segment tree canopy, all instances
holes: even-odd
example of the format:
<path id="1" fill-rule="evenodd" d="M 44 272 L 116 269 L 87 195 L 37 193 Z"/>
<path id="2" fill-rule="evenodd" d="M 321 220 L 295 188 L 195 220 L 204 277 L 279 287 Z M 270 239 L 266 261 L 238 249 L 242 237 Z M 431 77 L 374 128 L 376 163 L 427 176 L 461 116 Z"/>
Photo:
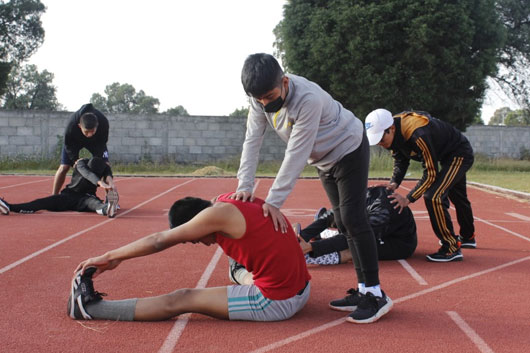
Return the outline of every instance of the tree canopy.
<path id="1" fill-rule="evenodd" d="M 238 117 L 247 117 L 249 113 L 249 107 L 242 106 L 242 107 L 235 110 L 231 113 L 230 112 L 229 116 Z"/>
<path id="2" fill-rule="evenodd" d="M 107 85 L 104 91 L 106 96 L 96 93 L 93 94 L 90 101 L 95 107 L 103 112 L 112 113 L 158 113 L 158 108 L 160 103 L 158 99 L 151 96 L 146 95 L 143 90 L 136 92 L 136 89 L 131 85 L 126 83 L 122 84 L 117 82 Z"/>
<path id="3" fill-rule="evenodd" d="M 167 114 L 175 116 L 189 116 L 189 114 L 187 110 L 181 105 L 178 105 L 178 106 L 171 108 L 165 111 L 164 113 Z"/>
<path id="4" fill-rule="evenodd" d="M 486 77 L 496 75 L 496 66 L 504 40 L 504 29 L 495 8 L 494 0 L 393 0 L 383 1 L 361 0 L 291 0 L 284 7 L 284 18 L 275 28 L 277 55 L 281 58 L 284 68 L 289 72 L 303 76 L 317 83 L 345 106 L 362 119 L 373 109 L 383 107 L 395 113 L 408 109 L 428 110 L 432 115 L 450 122 L 460 129 L 465 129 L 478 116 L 486 87 Z"/>
<path id="5" fill-rule="evenodd" d="M 0 0 L 0 95 L 3 94 L 12 63 L 19 64 L 31 56 L 42 43 L 44 39 L 44 30 L 41 22 L 40 17 L 45 11 L 45 6 L 38 0 L 12 0 L 8 1 Z"/>
<path id="6" fill-rule="evenodd" d="M 488 124 L 489 125 L 494 125 L 517 126 L 530 126 L 530 110 L 525 109 L 513 110 L 507 107 L 503 107 L 496 110 L 493 115 Z"/>
<path id="7" fill-rule="evenodd" d="M 25 110 L 57 110 L 61 108 L 56 96 L 56 88 L 52 83 L 54 75 L 46 70 L 39 72 L 37 66 L 33 65 L 26 65 L 22 67 L 19 65 L 14 65 L 9 75 L 6 86 L 6 92 L 2 99 L 2 108 L 16 110 L 16 109 Z"/>
<path id="8" fill-rule="evenodd" d="M 530 73 L 529 69 L 530 65 L 530 2 L 527 0 L 496 0 L 497 9 L 506 30 L 506 43 L 502 49 L 502 54 L 499 62 L 500 66 L 499 74 L 493 78 L 507 96 L 519 105 L 526 109 L 530 109 Z"/>

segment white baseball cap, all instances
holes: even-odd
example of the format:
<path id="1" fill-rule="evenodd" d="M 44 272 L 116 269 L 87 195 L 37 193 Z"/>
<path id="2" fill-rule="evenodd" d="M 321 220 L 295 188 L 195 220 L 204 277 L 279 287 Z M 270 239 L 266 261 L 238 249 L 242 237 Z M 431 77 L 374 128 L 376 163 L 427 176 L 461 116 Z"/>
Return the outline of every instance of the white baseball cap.
<path id="1" fill-rule="evenodd" d="M 392 114 L 388 110 L 384 109 L 376 109 L 368 114 L 365 120 L 365 126 L 370 146 L 378 144 L 381 140 L 386 129 L 393 125 L 394 121 Z"/>

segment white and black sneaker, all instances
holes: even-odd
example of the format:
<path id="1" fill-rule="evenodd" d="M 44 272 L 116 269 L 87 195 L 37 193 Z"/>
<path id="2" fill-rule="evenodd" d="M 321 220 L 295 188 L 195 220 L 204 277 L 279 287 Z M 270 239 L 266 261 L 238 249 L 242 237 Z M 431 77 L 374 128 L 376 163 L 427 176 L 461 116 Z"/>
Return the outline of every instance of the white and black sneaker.
<path id="1" fill-rule="evenodd" d="M 0 213 L 4 215 L 9 215 L 10 211 L 10 208 L 6 201 L 4 199 L 0 198 Z"/>
<path id="2" fill-rule="evenodd" d="M 375 296 L 369 292 L 363 295 L 362 296 L 359 304 L 356 310 L 349 315 L 346 320 L 350 322 L 362 324 L 375 322 L 384 315 L 390 311 L 393 306 L 392 300 L 382 291 L 382 297 Z"/>
<path id="3" fill-rule="evenodd" d="M 112 189 L 108 191 L 107 196 L 107 206 L 106 213 L 109 218 L 114 218 L 116 214 L 119 198 L 118 192 Z"/>
<path id="4" fill-rule="evenodd" d="M 355 311 L 360 303 L 363 296 L 357 289 L 349 288 L 351 289 L 347 290 L 348 295 L 343 298 L 331 301 L 329 304 L 329 307 L 335 310 L 340 311 L 347 311 L 351 312 Z"/>
<path id="5" fill-rule="evenodd" d="M 229 278 L 232 283 L 236 284 L 241 285 L 240 281 L 237 280 L 242 278 L 237 274 L 242 270 L 246 271 L 245 267 L 241 264 L 240 264 L 236 261 L 230 257 L 228 257 L 229 263 Z"/>
<path id="6" fill-rule="evenodd" d="M 101 300 L 104 293 L 100 293 L 94 290 L 92 277 L 96 270 L 96 267 L 88 267 L 84 273 L 78 272 L 72 282 L 71 294 L 68 300 L 67 313 L 72 319 L 81 320 L 91 320 L 92 318 L 86 310 L 86 305 L 88 304 L 97 302 Z"/>

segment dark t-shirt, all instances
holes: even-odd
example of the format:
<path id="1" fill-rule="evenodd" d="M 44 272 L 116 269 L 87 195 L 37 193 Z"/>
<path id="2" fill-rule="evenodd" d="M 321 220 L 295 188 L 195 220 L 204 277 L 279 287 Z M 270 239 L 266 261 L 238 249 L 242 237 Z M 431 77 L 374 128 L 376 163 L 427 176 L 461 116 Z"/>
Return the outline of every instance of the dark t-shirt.
<path id="1" fill-rule="evenodd" d="M 64 141 L 64 149 L 70 160 L 73 162 L 78 158 L 79 150 L 86 147 L 94 156 L 103 157 L 104 153 L 107 149 L 106 145 L 108 140 L 109 130 L 109 123 L 106 117 L 98 110 L 94 108 L 92 104 L 89 103 L 84 105 L 72 115 L 66 127 Z M 92 137 L 88 138 L 84 136 L 78 125 L 81 117 L 83 114 L 88 112 L 93 113 L 98 118 L 98 126 L 96 132 Z"/>

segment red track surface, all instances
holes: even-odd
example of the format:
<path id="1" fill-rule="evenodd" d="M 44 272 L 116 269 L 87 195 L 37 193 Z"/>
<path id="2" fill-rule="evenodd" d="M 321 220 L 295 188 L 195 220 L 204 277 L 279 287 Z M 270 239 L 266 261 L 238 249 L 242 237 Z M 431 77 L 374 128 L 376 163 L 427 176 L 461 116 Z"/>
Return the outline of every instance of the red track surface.
<path id="1" fill-rule="evenodd" d="M 478 249 L 464 251 L 464 262 L 442 264 L 425 262 L 425 255 L 439 248 L 422 201 L 412 205 L 418 227 L 419 244 L 415 255 L 405 262 L 392 261 L 380 262 L 381 286 L 394 301 L 394 309 L 375 324 L 357 325 L 344 322 L 344 313 L 328 310 L 328 301 L 345 295 L 345 290 L 355 285 L 352 264 L 309 268 L 313 278 L 311 297 L 306 307 L 291 320 L 272 323 L 232 322 L 215 320 L 201 315 L 182 316 L 174 320 L 154 323 L 94 321 L 75 321 L 66 316 L 66 303 L 73 271 L 80 261 L 167 227 L 167 210 L 174 200 L 189 195 L 210 198 L 220 193 L 235 190 L 235 179 L 151 178 L 118 178 L 121 210 L 113 220 L 94 214 L 40 212 L 32 215 L 14 214 L 0 217 L 0 352 L 335 352 L 527 352 L 530 345 L 530 307 L 527 296 L 530 291 L 530 203 L 518 201 L 472 188 L 468 189 L 476 218 Z M 108 300 L 156 295 L 185 287 L 227 285 L 227 259 L 216 252 L 219 247 L 187 244 L 175 247 L 153 256 L 127 261 L 115 270 L 104 274 L 95 280 L 96 289 L 109 294 Z M 318 180 L 301 180 L 282 209 L 292 222 L 310 223 L 316 208 L 330 205 Z M 0 195 L 13 204 L 48 195 L 52 187 L 52 177 L 0 176 Z M 261 179 L 255 195 L 264 197 L 273 180 Z M 412 182 L 406 182 L 403 187 L 412 187 Z"/>

